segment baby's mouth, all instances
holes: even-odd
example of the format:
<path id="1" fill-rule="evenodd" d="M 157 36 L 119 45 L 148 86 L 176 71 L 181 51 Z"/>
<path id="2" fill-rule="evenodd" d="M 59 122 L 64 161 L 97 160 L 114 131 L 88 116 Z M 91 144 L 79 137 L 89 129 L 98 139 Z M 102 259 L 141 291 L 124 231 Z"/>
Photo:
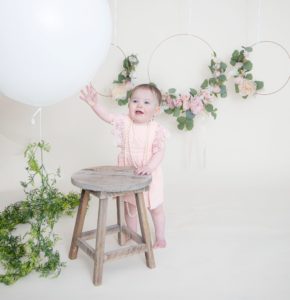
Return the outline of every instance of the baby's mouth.
<path id="1" fill-rule="evenodd" d="M 136 110 L 135 113 L 135 114 L 139 115 L 143 115 L 144 113 L 144 112 L 140 110 Z"/>

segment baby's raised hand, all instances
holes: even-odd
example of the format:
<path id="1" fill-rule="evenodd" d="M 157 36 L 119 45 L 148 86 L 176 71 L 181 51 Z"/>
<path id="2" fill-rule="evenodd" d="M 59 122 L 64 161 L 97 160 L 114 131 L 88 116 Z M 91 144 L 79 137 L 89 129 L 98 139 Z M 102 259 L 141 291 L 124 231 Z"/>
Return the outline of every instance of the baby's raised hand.
<path id="1" fill-rule="evenodd" d="M 79 98 L 84 101 L 90 105 L 92 107 L 96 104 L 98 99 L 97 95 L 97 91 L 94 88 L 91 82 L 89 86 L 88 84 L 85 89 L 86 90 L 81 90 Z"/>

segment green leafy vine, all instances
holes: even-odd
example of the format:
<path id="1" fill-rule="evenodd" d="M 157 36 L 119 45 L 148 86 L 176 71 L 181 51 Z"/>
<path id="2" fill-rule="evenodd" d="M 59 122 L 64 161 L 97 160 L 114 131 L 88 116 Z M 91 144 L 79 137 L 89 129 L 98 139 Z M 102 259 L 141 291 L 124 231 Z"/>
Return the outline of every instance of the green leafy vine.
<path id="1" fill-rule="evenodd" d="M 75 193 L 63 194 L 55 187 L 56 181 L 56 177 L 60 176 L 59 168 L 56 173 L 48 173 L 43 163 L 43 152 L 49 152 L 50 148 L 48 144 L 43 141 L 29 144 L 24 153 L 27 160 L 28 181 L 21 183 L 26 196 L 25 200 L 10 205 L 3 210 L 0 214 L 0 261 L 1 269 L 5 270 L 0 276 L 0 282 L 9 285 L 14 283 L 19 279 L 27 275 L 33 271 L 39 272 L 41 276 L 57 276 L 60 272 L 65 263 L 61 262 L 59 252 L 53 248 L 59 238 L 53 231 L 54 226 L 61 216 L 66 215 L 72 215 L 75 207 L 79 205 L 79 195 Z M 29 230 L 24 234 L 13 235 L 20 224 L 29 224 Z M 37 158 L 37 154 L 40 154 L 40 163 Z"/>

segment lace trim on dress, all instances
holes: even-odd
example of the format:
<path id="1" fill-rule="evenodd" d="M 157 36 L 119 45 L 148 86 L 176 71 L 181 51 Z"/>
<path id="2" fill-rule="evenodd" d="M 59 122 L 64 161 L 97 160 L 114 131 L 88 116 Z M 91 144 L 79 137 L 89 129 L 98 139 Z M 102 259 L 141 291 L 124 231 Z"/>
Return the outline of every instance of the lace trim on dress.
<path id="1" fill-rule="evenodd" d="M 122 147 L 124 142 L 125 122 L 126 115 L 116 115 L 112 121 L 111 124 L 113 125 L 112 132 L 116 140 L 117 147 Z"/>
<path id="2" fill-rule="evenodd" d="M 154 154 L 160 151 L 164 148 L 166 139 L 167 138 L 169 137 L 169 132 L 163 127 L 159 125 L 156 131 L 155 137 L 152 146 L 152 153 Z"/>

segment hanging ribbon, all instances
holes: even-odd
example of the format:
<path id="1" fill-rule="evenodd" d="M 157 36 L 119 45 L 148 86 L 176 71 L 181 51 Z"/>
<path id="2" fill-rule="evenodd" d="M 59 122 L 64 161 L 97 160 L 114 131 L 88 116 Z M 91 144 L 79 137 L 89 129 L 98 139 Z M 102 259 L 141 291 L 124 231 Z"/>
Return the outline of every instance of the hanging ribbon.
<path id="1" fill-rule="evenodd" d="M 257 17 L 257 31 L 256 40 L 257 42 L 261 40 L 261 25 L 262 21 L 261 20 L 262 4 L 262 0 L 258 0 L 258 4 Z"/>
<path id="2" fill-rule="evenodd" d="M 36 124 L 36 118 L 39 114 L 39 140 L 42 141 L 43 139 L 42 131 L 43 133 L 42 126 L 42 109 L 41 107 L 37 109 L 34 113 L 31 119 L 31 124 L 34 125 Z"/>

